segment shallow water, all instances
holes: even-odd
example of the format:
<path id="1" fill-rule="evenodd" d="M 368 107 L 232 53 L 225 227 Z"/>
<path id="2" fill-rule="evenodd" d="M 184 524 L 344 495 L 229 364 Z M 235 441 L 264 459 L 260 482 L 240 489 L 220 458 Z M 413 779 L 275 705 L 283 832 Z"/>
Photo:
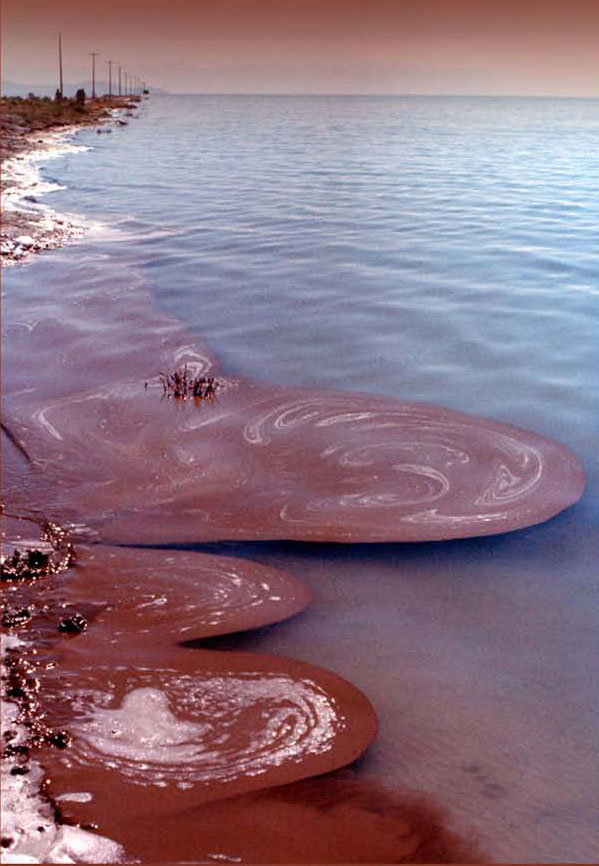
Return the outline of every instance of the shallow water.
<path id="1" fill-rule="evenodd" d="M 5 274 L 4 328 L 8 336 L 4 386 L 7 422 L 28 407 L 133 378 L 153 378 L 194 333 L 203 370 L 218 363 L 226 377 L 239 376 L 282 385 L 357 390 L 482 414 L 558 439 L 580 456 L 589 478 L 581 503 L 546 524 L 503 536 L 423 544 L 335 545 L 242 542 L 208 548 L 276 565 L 309 581 L 315 601 L 301 617 L 256 633 L 221 639 L 219 646 L 274 653 L 325 666 L 352 681 L 369 696 L 381 720 L 379 737 L 359 766 L 361 776 L 424 793 L 447 809 L 456 829 L 476 831 L 486 851 L 498 860 L 588 862 L 595 854 L 596 664 L 596 337 L 598 168 L 592 152 L 598 124 L 597 104 L 589 101 L 432 99 L 152 97 L 141 117 L 107 137 L 83 131 L 76 138 L 94 149 L 54 160 L 46 172 L 67 188 L 48 197 L 53 207 L 105 222 L 110 229 Z M 18 506 L 44 510 L 55 491 L 35 472 L 22 477 L 22 457 L 13 454 L 4 482 Z"/>

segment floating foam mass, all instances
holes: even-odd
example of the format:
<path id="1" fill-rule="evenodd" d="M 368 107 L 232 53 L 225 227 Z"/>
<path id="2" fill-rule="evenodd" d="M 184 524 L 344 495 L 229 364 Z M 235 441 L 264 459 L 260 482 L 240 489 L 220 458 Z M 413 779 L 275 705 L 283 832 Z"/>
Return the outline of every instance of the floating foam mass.
<path id="1" fill-rule="evenodd" d="M 45 749 L 42 757 L 51 782 L 49 790 L 75 820 L 109 826 L 116 804 L 133 818 L 160 808 L 181 809 L 234 794 L 283 784 L 327 772 L 350 763 L 363 752 L 375 736 L 377 724 L 373 709 L 359 690 L 331 672 L 294 660 L 256 654 L 162 649 L 154 658 L 151 651 L 141 649 L 145 664 L 119 663 L 123 653 L 85 635 L 69 643 L 56 674 L 50 672 L 43 685 L 44 701 L 52 725 L 68 724 L 73 741 L 67 750 Z M 91 794 L 90 799 L 71 801 L 63 795 L 73 791 Z"/>
<path id="2" fill-rule="evenodd" d="M 77 513 L 109 540 L 140 543 L 186 542 L 228 539 L 288 539 L 348 542 L 433 540 L 494 534 L 543 522 L 578 500 L 584 487 L 584 473 L 577 457 L 564 446 L 538 434 L 489 419 L 425 404 L 405 403 L 370 395 L 272 387 L 248 382 L 227 383 L 212 402 L 198 407 L 191 401 L 161 400 L 158 382 L 145 389 L 140 383 L 124 382 L 52 402 L 18 418 L 18 433 L 35 461 L 49 478 L 60 479 L 53 505 L 60 513 Z"/>

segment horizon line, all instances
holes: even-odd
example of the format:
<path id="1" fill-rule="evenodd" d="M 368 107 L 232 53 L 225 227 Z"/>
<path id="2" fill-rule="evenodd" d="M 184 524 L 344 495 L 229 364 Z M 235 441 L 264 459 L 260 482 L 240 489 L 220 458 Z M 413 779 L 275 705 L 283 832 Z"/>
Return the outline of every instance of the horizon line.
<path id="1" fill-rule="evenodd" d="M 443 98 L 480 99 L 558 99 L 599 100 L 599 93 L 591 95 L 569 94 L 525 94 L 503 93 L 496 94 L 482 93 L 429 93 L 407 92 L 380 92 L 372 91 L 368 92 L 300 91 L 282 91 L 278 92 L 266 91 L 188 90 L 168 90 L 158 85 L 147 84 L 147 89 L 164 95 L 181 96 L 222 96 L 299 97 L 307 98 L 320 97 L 361 98 L 373 97 L 439 99 Z M 3 84 L 19 87 L 19 82 L 7 80 L 6 76 L 1 76 Z M 46 89 L 51 88 L 52 84 L 38 84 L 32 86 Z M 64 85 L 65 89 L 78 86 L 78 84 L 69 82 Z M 8 96 L 2 92 L 3 97 Z"/>
<path id="2" fill-rule="evenodd" d="M 349 92 L 306 92 L 234 91 L 171 91 L 155 86 L 149 85 L 147 89 L 158 91 L 164 95 L 183 96 L 256 96 L 291 97 L 295 96 L 304 97 L 378 97 L 433 98 L 461 98 L 538 99 L 576 99 L 595 100 L 599 99 L 599 93 L 591 95 L 559 94 L 519 94 L 507 93 L 503 94 L 467 93 L 422 93 L 410 92 L 402 93 L 380 92 L 365 92 L 361 93 Z"/>

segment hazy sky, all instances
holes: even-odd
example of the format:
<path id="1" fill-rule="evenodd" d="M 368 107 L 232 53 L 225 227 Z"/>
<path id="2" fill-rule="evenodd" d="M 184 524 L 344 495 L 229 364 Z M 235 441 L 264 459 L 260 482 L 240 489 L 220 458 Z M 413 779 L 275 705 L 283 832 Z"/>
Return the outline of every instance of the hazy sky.
<path id="1" fill-rule="evenodd" d="M 105 77 L 105 59 L 112 59 L 151 84 L 177 92 L 219 92 L 493 94 L 599 96 L 599 2 L 595 0 L 105 0 L 92 4 L 83 0 L 3 0 L 3 66 L 5 78 L 30 84 L 53 84 L 56 80 L 56 37 L 59 29 L 63 34 L 65 81 L 85 82 L 89 74 L 89 51 L 100 52 L 99 67 Z"/>

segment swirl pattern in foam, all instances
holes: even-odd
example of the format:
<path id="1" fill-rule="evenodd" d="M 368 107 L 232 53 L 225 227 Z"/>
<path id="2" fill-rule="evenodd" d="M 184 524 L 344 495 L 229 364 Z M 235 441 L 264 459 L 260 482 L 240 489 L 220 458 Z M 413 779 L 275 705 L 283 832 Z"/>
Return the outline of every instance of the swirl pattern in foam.
<path id="1" fill-rule="evenodd" d="M 376 733 L 376 720 L 371 705 L 355 687 L 328 671 L 288 659 L 251 654 L 180 650 L 162 651 L 150 667 L 146 653 L 145 664 L 127 667 L 117 662 L 120 654 L 87 639 L 84 635 L 73 649 L 67 648 L 60 674 L 47 680 L 49 714 L 55 724 L 66 722 L 73 741 L 65 753 L 48 752 L 57 785 L 62 777 L 101 798 L 107 786 L 122 785 L 148 789 L 165 789 L 170 802 L 191 803 L 295 780 L 343 766 L 363 752 Z M 89 655 L 95 651 L 98 662 L 90 668 Z"/>
<path id="2" fill-rule="evenodd" d="M 285 619 L 304 609 L 312 600 L 312 593 L 303 581 L 283 571 L 244 559 L 181 551 L 130 550 L 101 546 L 86 548 L 79 545 L 76 566 L 62 593 L 67 603 L 92 605 L 98 611 L 97 620 L 108 627 L 107 640 L 114 643 L 134 637 L 136 641 L 149 640 L 155 645 L 162 641 L 188 640 L 209 637 L 258 627 Z"/>
<path id="3" fill-rule="evenodd" d="M 259 775 L 287 760 L 300 761 L 304 752 L 316 755 L 331 749 L 336 729 L 344 722 L 336 716 L 334 702 L 314 683 L 308 680 L 294 680 L 281 675 L 192 677 L 177 676 L 172 672 L 158 672 L 149 682 L 160 682 L 167 691 L 148 686 L 133 688 L 116 706 L 104 707 L 105 695 L 97 695 L 85 718 L 71 726 L 77 741 L 71 757 L 82 762 L 104 762 L 137 783 L 164 786 L 169 780 L 180 787 L 190 784 L 232 780 L 239 777 Z M 249 719 L 261 718 L 262 725 L 254 725 Z M 199 721 L 186 721 L 181 715 Z"/>
<path id="4" fill-rule="evenodd" d="M 162 405 L 151 388 L 143 395 L 130 383 L 47 405 L 24 420 L 19 432 L 31 451 L 38 440 L 38 459 L 46 471 L 59 473 L 63 486 L 62 509 L 79 502 L 88 523 L 89 512 L 100 513 L 99 525 L 106 538 L 116 540 L 189 541 L 234 538 L 284 538 L 329 541 L 416 541 L 491 534 L 524 527 L 550 518 L 581 497 L 585 475 L 577 458 L 564 446 L 538 434 L 489 419 L 424 404 L 403 403 L 376 396 L 279 388 L 244 382 L 223 391 L 213 403 L 202 407 Z"/>

